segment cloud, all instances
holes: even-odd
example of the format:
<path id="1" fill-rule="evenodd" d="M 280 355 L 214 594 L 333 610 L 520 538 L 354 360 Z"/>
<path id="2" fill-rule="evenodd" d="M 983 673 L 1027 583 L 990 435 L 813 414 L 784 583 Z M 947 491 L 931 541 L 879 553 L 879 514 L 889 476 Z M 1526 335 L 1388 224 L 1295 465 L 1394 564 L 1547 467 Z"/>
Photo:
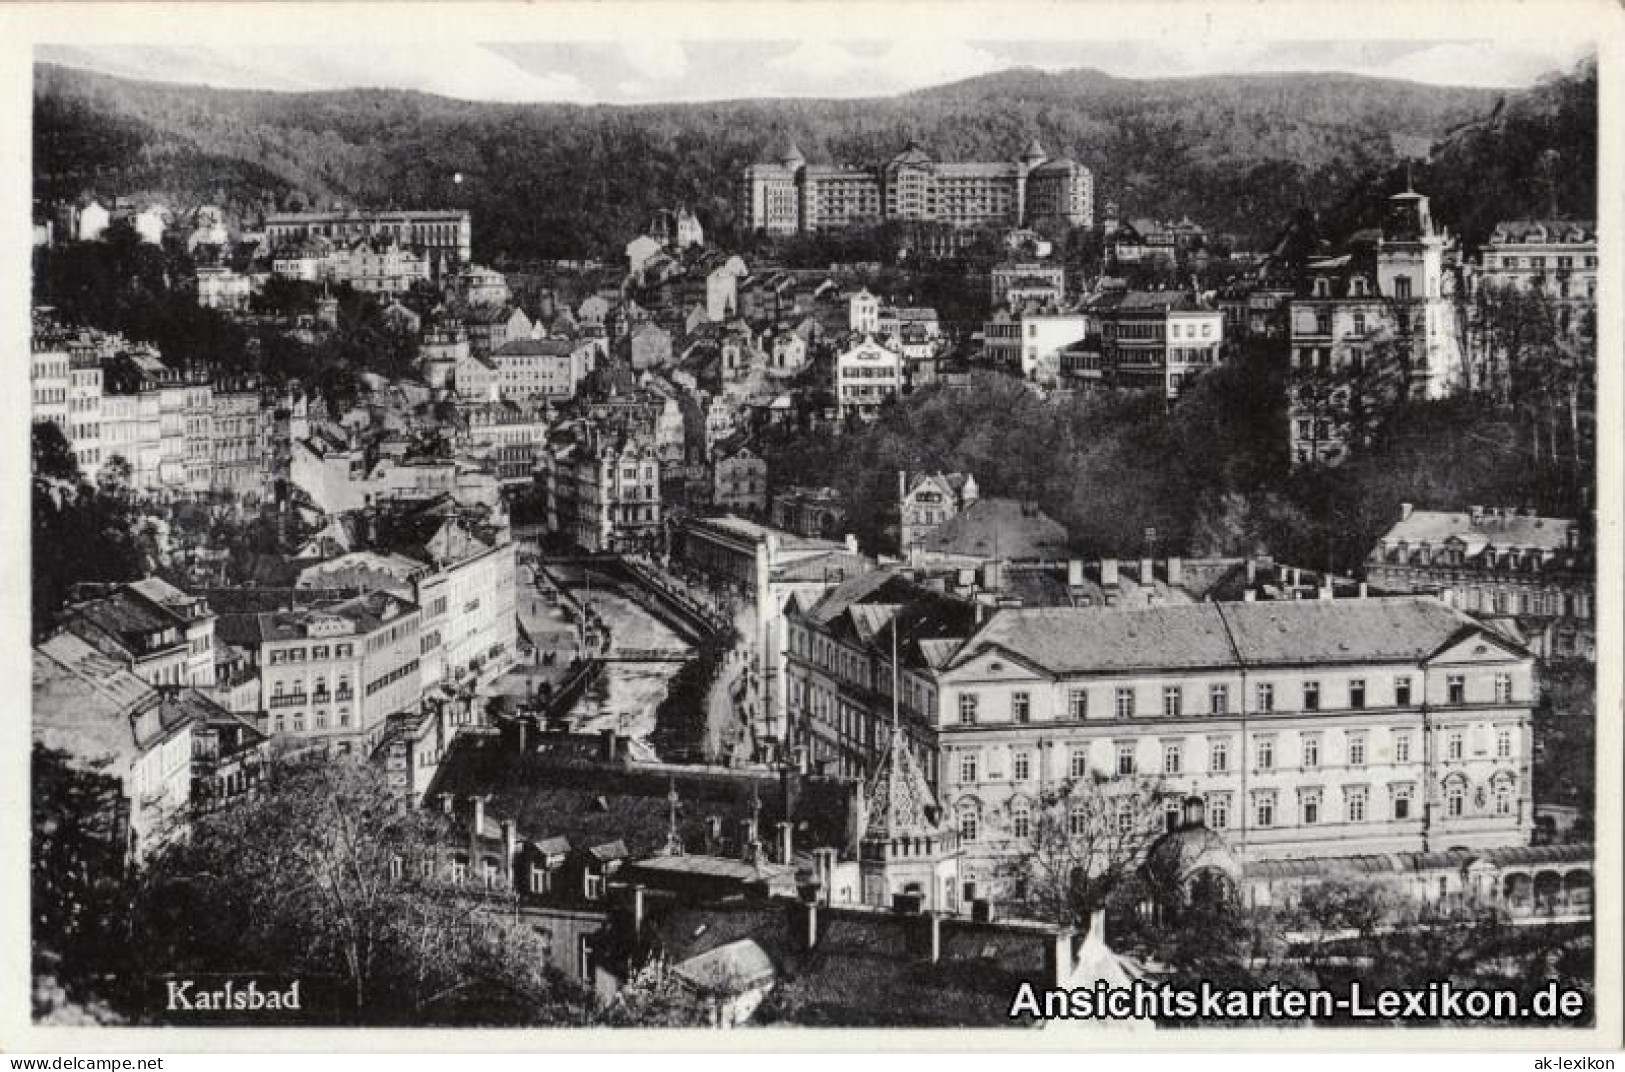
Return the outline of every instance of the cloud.
<path id="1" fill-rule="evenodd" d="M 643 39 L 623 42 L 621 46 L 626 64 L 644 78 L 660 81 L 680 78 L 687 74 L 689 66 L 687 52 L 682 42 L 668 39 Z"/>

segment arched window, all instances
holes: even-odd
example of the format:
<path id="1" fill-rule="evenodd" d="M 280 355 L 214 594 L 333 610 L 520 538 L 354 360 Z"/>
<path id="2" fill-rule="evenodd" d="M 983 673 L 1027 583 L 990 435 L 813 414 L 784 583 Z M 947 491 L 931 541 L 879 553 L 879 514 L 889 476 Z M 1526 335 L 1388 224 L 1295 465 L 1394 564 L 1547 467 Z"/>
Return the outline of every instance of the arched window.
<path id="1" fill-rule="evenodd" d="M 1465 813 L 1466 787 L 1461 781 L 1452 781 L 1445 788 L 1446 813 L 1448 817 L 1460 817 Z"/>

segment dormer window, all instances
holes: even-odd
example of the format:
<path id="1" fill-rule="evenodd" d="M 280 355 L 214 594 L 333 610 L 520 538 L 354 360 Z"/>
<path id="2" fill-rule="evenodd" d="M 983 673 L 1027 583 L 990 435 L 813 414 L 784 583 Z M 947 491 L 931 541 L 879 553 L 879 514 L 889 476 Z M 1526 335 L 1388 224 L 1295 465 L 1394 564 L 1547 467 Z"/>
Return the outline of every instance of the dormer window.
<path id="1" fill-rule="evenodd" d="M 1323 276 L 1315 277 L 1313 285 L 1313 293 L 1315 297 L 1330 297 L 1330 280 Z"/>

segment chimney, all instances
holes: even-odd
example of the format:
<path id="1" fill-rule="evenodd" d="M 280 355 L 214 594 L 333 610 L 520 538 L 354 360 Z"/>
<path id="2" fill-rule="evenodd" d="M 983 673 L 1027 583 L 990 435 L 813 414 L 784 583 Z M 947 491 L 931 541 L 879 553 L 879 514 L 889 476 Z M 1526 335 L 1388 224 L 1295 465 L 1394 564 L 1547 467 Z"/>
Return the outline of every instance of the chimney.
<path id="1" fill-rule="evenodd" d="M 518 849 L 516 823 L 513 819 L 505 819 L 500 822 L 504 847 L 504 864 L 507 878 L 511 886 L 517 887 L 517 865 Z"/>
<path id="2" fill-rule="evenodd" d="M 1101 578 L 1101 586 L 1109 588 L 1119 587 L 1118 562 L 1116 558 L 1104 558 L 1101 562 L 1100 570 Z"/>
<path id="3" fill-rule="evenodd" d="M 1400 521 L 1408 520 L 1412 515 L 1414 505 L 1408 502 L 1400 503 Z"/>
<path id="4" fill-rule="evenodd" d="M 1062 930 L 1053 934 L 1045 949 L 1045 971 L 1047 984 L 1050 989 L 1062 989 L 1073 972 L 1072 931 Z"/>
<path id="5" fill-rule="evenodd" d="M 740 820 L 741 858 L 748 863 L 756 862 L 759 845 L 756 834 L 755 824 L 752 819 Z"/>
<path id="6" fill-rule="evenodd" d="M 640 884 L 633 884 L 629 889 L 627 896 L 627 905 L 631 916 L 632 932 L 634 936 L 641 933 L 645 917 L 645 887 Z"/>
<path id="7" fill-rule="evenodd" d="M 455 797 L 454 794 L 444 792 L 439 794 L 443 813 L 450 817 L 454 812 Z"/>
<path id="8" fill-rule="evenodd" d="M 600 758 L 605 762 L 614 762 L 616 758 L 616 731 L 612 728 L 607 728 L 600 731 Z"/>
<path id="9" fill-rule="evenodd" d="M 790 903 L 787 907 L 789 918 L 792 942 L 795 949 L 801 952 L 813 951 L 819 943 L 818 912 L 818 905 L 798 901 Z"/>
<path id="10" fill-rule="evenodd" d="M 471 799 L 473 803 L 473 810 L 471 822 L 471 830 L 474 837 L 478 838 L 482 834 L 484 827 L 486 795 L 474 795 Z"/>
<path id="11" fill-rule="evenodd" d="M 791 823 L 787 821 L 776 822 L 776 829 L 778 846 L 779 862 L 788 865 L 794 863 L 793 834 L 793 828 Z"/>
<path id="12" fill-rule="evenodd" d="M 1068 586 L 1074 588 L 1082 587 L 1084 583 L 1084 573 L 1083 564 L 1080 559 L 1070 559 L 1068 563 Z"/>
<path id="13" fill-rule="evenodd" d="M 845 535 L 844 541 L 847 552 L 853 555 L 859 554 L 859 547 L 856 535 L 850 533 Z"/>
<path id="14" fill-rule="evenodd" d="M 1257 561 L 1254 557 L 1249 556 L 1246 561 L 1246 583 L 1248 588 L 1252 588 L 1257 583 Z"/>
<path id="15" fill-rule="evenodd" d="M 906 470 L 898 470 L 898 482 L 899 502 L 905 501 L 907 494 L 907 483 Z"/>
<path id="16" fill-rule="evenodd" d="M 1148 586 L 1152 584 L 1154 580 L 1154 563 L 1152 559 L 1148 557 L 1144 557 L 1140 559 L 1139 574 L 1139 584 L 1142 586 Z"/>
<path id="17" fill-rule="evenodd" d="M 984 563 L 982 571 L 982 588 L 987 591 L 998 591 L 1000 587 L 1000 565 L 996 560 Z"/>
<path id="18" fill-rule="evenodd" d="M 1170 557 L 1167 562 L 1167 583 L 1171 586 L 1178 586 L 1182 584 L 1182 559 L 1178 557 Z"/>
<path id="19" fill-rule="evenodd" d="M 1331 600 L 1334 596 L 1334 586 L 1332 577 L 1328 575 L 1322 578 L 1319 596 L 1320 600 Z"/>
<path id="20" fill-rule="evenodd" d="M 1484 507 L 1480 505 L 1472 505 L 1469 510 L 1470 521 L 1475 525 L 1481 523 L 1484 519 Z"/>
<path id="21" fill-rule="evenodd" d="M 517 751 L 520 756 L 526 755 L 529 745 L 529 729 L 531 721 L 528 717 L 521 717 L 516 720 L 517 724 L 516 733 Z"/>
<path id="22" fill-rule="evenodd" d="M 1257 596 L 1256 589 L 1248 587 L 1243 594 L 1243 601 L 1249 603 L 1256 602 Z"/>
<path id="23" fill-rule="evenodd" d="M 1359 583 L 1358 590 L 1358 597 L 1364 599 L 1368 597 L 1368 583 L 1363 581 Z"/>

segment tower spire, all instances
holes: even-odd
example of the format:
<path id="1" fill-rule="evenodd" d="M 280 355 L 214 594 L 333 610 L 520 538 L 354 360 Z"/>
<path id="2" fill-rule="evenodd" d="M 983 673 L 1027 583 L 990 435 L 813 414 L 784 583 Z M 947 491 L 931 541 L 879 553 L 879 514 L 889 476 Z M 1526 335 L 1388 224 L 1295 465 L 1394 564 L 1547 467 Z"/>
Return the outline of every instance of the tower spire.
<path id="1" fill-rule="evenodd" d="M 887 795 L 887 829 L 895 830 L 897 826 L 896 808 L 899 795 L 897 781 L 898 770 L 901 759 L 899 752 L 903 745 L 900 729 L 899 667 L 898 658 L 898 618 L 902 612 L 900 607 L 893 615 L 891 620 L 892 662 L 892 737 L 887 775 L 889 791 Z"/>

